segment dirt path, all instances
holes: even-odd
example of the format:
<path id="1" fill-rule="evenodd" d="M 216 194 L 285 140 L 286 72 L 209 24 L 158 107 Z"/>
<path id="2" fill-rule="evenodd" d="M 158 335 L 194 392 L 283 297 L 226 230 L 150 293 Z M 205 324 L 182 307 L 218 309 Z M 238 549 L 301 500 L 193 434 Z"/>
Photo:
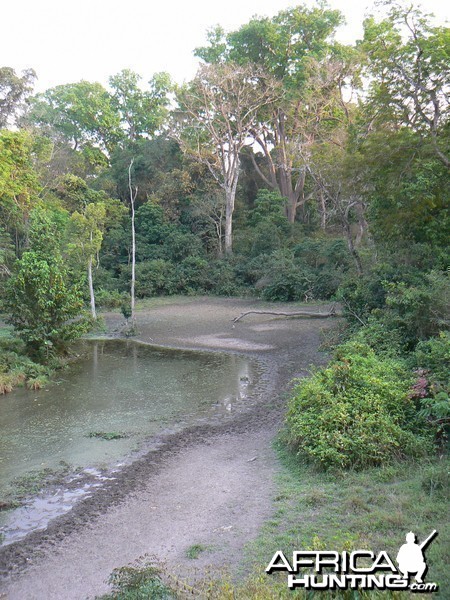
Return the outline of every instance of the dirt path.
<path id="1" fill-rule="evenodd" d="M 260 315 L 250 316 L 233 327 L 231 319 L 246 310 L 262 307 L 257 302 L 232 299 L 196 299 L 163 302 L 138 314 L 139 339 L 144 342 L 175 347 L 233 351 L 247 354 L 263 360 L 270 381 L 266 395 L 252 412 L 240 415 L 234 421 L 208 427 L 198 427 L 164 441 L 158 449 L 125 468 L 118 478 L 88 500 L 80 503 L 66 516 L 55 520 L 45 533 L 35 533 L 22 542 L 6 547 L 2 557 L 7 574 L 3 589 L 9 600 L 81 600 L 108 591 L 106 579 L 114 568 L 124 565 L 144 554 L 157 556 L 178 573 L 188 574 L 195 569 L 233 567 L 241 561 L 243 546 L 257 535 L 258 529 L 271 512 L 274 475 L 278 466 L 270 444 L 280 424 L 283 403 L 280 399 L 290 377 L 303 375 L 311 363 L 323 362 L 324 357 L 317 352 L 320 330 L 333 324 L 329 320 L 281 319 Z M 109 331 L 113 333 L 121 326 L 118 315 L 108 314 L 106 320 Z M 206 548 L 195 561 L 188 558 L 186 552 L 194 543 Z"/>

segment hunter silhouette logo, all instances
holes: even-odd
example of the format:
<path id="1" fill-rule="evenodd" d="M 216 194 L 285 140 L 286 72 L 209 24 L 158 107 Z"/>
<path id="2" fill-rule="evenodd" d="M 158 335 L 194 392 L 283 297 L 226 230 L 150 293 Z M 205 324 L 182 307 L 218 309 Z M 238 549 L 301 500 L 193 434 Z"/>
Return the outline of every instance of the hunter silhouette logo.
<path id="1" fill-rule="evenodd" d="M 288 573 L 288 589 L 301 588 L 311 590 L 359 589 L 364 590 L 404 590 L 414 592 L 434 592 L 438 590 L 438 584 L 422 581 L 428 569 L 424 554 L 425 550 L 438 534 L 435 529 L 421 544 L 417 543 L 415 534 L 411 531 L 406 534 L 406 543 L 401 546 L 396 557 L 397 567 L 387 551 L 382 551 L 377 554 L 369 550 L 344 551 L 340 553 L 336 551 L 293 551 L 291 563 L 281 551 L 276 552 L 266 569 L 268 575 L 276 571 Z M 414 575 L 414 581 L 410 582 L 410 575 Z"/>
<path id="2" fill-rule="evenodd" d="M 428 568 L 424 558 L 423 551 L 437 535 L 437 531 L 435 529 L 420 545 L 416 543 L 416 537 L 413 532 L 409 532 L 406 536 L 406 544 L 403 544 L 400 549 L 397 556 L 397 561 L 400 570 L 403 574 L 405 578 L 409 579 L 409 574 L 416 574 L 415 579 L 417 583 L 423 583 L 423 578 Z"/>

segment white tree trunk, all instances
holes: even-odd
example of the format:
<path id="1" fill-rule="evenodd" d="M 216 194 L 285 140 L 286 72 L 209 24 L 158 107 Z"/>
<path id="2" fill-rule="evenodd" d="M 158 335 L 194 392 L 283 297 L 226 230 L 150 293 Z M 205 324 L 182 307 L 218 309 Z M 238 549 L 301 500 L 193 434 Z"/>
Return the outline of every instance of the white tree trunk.
<path id="1" fill-rule="evenodd" d="M 130 204 L 131 202 L 131 217 L 132 239 L 132 263 L 131 286 L 131 316 L 133 328 L 135 325 L 135 273 L 136 251 L 135 224 L 135 201 L 137 194 L 137 186 L 133 192 L 133 189 L 131 179 L 131 170 L 134 160 L 133 158 L 130 163 L 128 172 L 129 176 Z"/>
<path id="2" fill-rule="evenodd" d="M 135 214 L 134 199 L 132 195 L 131 200 L 131 207 L 132 217 L 131 221 L 132 231 L 132 265 L 131 288 L 131 317 L 134 326 L 135 320 L 135 273 L 136 251 L 135 228 Z"/>
<path id="3" fill-rule="evenodd" d="M 235 199 L 240 167 L 239 157 L 237 153 L 233 158 L 234 159 L 230 166 L 227 176 L 227 182 L 225 187 L 226 197 L 225 233 L 225 255 L 231 255 L 233 242 L 232 233 L 232 222 L 235 203 Z"/>
<path id="4" fill-rule="evenodd" d="M 230 255 L 232 254 L 232 217 L 234 209 L 234 199 L 231 198 L 231 193 L 227 191 L 226 208 L 225 231 L 225 254 Z"/>
<path id="5" fill-rule="evenodd" d="M 95 300 L 92 271 L 92 262 L 93 264 L 92 256 L 89 257 L 88 266 L 88 281 L 89 285 L 90 301 L 92 318 L 95 320 L 97 319 Z"/>

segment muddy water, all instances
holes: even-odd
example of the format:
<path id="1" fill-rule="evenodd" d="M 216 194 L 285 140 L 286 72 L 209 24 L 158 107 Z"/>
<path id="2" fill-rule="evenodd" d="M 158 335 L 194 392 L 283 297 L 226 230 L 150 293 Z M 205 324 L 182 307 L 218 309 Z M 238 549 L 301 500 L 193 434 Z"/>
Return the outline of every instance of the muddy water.
<path id="1" fill-rule="evenodd" d="M 4 491 L 17 477 L 46 468 L 59 468 L 62 460 L 74 468 L 109 467 L 138 448 L 145 439 L 165 431 L 175 431 L 183 427 L 200 421 L 226 417 L 250 402 L 258 376 L 258 367 L 244 357 L 223 354 L 153 349 L 131 341 L 104 340 L 84 343 L 80 348 L 81 357 L 45 389 L 38 391 L 17 390 L 1 398 L 0 425 L 0 491 Z M 107 440 L 89 436 L 97 432 L 125 434 L 123 439 Z"/>

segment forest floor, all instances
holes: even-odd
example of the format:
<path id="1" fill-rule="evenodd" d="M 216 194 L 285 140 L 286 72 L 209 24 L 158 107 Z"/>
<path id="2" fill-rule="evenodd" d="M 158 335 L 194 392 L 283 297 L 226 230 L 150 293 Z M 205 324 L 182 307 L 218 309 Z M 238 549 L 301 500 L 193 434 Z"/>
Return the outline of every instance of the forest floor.
<path id="1" fill-rule="evenodd" d="M 109 591 L 107 580 L 113 569 L 123 566 L 144 555 L 155 557 L 166 565 L 167 570 L 189 580 L 225 569 L 236 572 L 243 563 L 244 547 L 256 538 L 263 524 L 274 512 L 274 479 L 280 468 L 272 444 L 282 422 L 290 379 L 306 375 L 311 364 L 323 364 L 327 357 L 319 351 L 322 330 L 335 326 L 334 319 L 280 318 L 268 315 L 250 315 L 235 325 L 231 320 L 246 311 L 272 308 L 294 312 L 299 305 L 271 305 L 254 300 L 206 298 L 169 298 L 144 301 L 138 307 L 136 340 L 160 346 L 232 352 L 249 356 L 261 363 L 266 381 L 264 392 L 252 408 L 225 422 L 193 427 L 161 440 L 157 448 L 124 467 L 115 479 L 78 504 L 66 515 L 54 520 L 44 532 L 35 532 L 22 541 L 5 547 L 0 552 L 1 567 L 5 576 L 2 588 L 3 597 L 13 600 L 62 600 L 91 598 Z M 104 313 L 106 335 L 120 336 L 124 320 L 118 312 Z M 327 312 L 328 306 L 305 305 L 306 310 Z"/>

